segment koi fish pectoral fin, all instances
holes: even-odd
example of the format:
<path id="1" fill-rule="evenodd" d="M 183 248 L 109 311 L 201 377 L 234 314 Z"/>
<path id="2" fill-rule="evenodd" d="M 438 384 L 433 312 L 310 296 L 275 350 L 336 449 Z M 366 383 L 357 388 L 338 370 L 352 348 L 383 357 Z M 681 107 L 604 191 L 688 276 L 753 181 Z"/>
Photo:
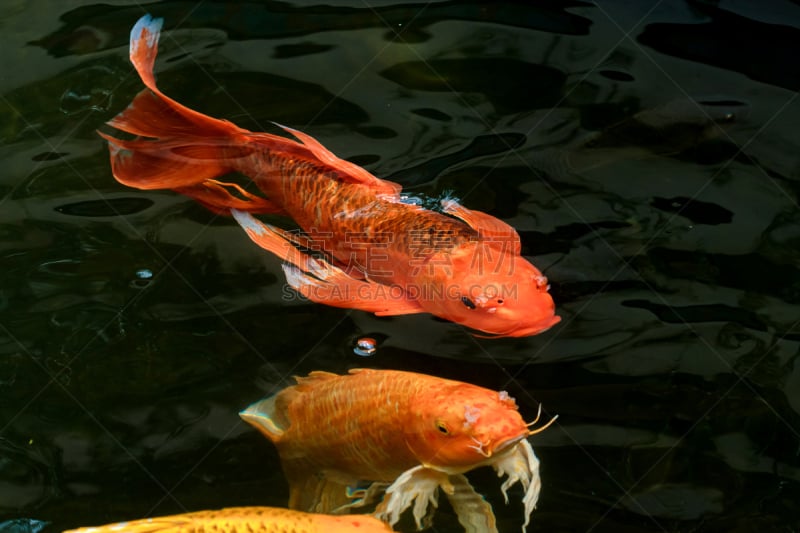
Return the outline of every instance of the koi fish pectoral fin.
<path id="1" fill-rule="evenodd" d="M 235 209 L 230 209 L 231 214 L 237 222 L 243 228 L 250 239 L 259 246 L 277 256 L 284 261 L 306 271 L 318 268 L 319 261 L 297 249 L 293 244 L 299 241 L 298 236 L 286 231 L 264 223 L 256 219 L 248 212 Z"/>
<path id="2" fill-rule="evenodd" d="M 528 526 L 531 515 L 537 504 L 541 488 L 541 482 L 539 470 L 539 462 L 528 440 L 522 440 L 506 453 L 502 454 L 498 460 L 491 464 L 499 477 L 508 476 L 501 486 L 501 491 L 507 504 L 508 502 L 507 490 L 514 484 L 520 482 L 525 492 L 523 499 L 525 518 L 523 530 Z"/>
<path id="3" fill-rule="evenodd" d="M 468 209 L 459 204 L 455 199 L 444 199 L 441 203 L 444 212 L 461 220 L 477 231 L 482 238 L 489 244 L 518 255 L 521 250 L 520 238 L 516 230 L 505 222 L 485 213 Z"/>
<path id="4" fill-rule="evenodd" d="M 398 521 L 405 510 L 413 506 L 413 514 L 418 530 L 427 527 L 438 504 L 438 488 L 442 489 L 449 501 L 459 521 L 467 533 L 497 533 L 496 519 L 490 504 L 479 494 L 474 489 L 463 474 L 449 474 L 419 465 L 403 473 L 387 488 L 385 497 L 376 509 L 375 516 L 393 525 Z"/>
<path id="5" fill-rule="evenodd" d="M 333 514 L 349 512 L 350 510 L 370 505 L 376 501 L 382 496 L 389 484 L 382 482 L 372 482 L 363 488 L 351 488 L 349 485 L 346 493 L 351 502 L 339 508 L 332 510 Z"/>
<path id="6" fill-rule="evenodd" d="M 463 474 L 450 475 L 449 480 L 453 488 L 452 493 L 446 492 L 447 497 L 460 523 L 467 533 L 497 533 L 496 519 L 491 506 L 481 495 L 477 493 Z"/>
<path id="7" fill-rule="evenodd" d="M 263 223 L 244 211 L 232 209 L 231 214 L 255 243 L 279 257 L 285 262 L 282 266 L 289 285 L 311 301 L 336 307 L 348 308 L 371 312 L 379 316 L 392 316 L 425 312 L 419 303 L 407 297 L 405 292 L 400 286 L 388 286 L 365 279 L 356 279 L 340 268 L 323 259 L 318 259 L 299 250 L 295 245 L 304 246 L 308 244 L 303 237 Z"/>
<path id="8" fill-rule="evenodd" d="M 413 505 L 413 515 L 418 529 L 420 530 L 429 525 L 434 510 L 438 504 L 438 491 L 440 487 L 447 493 L 454 492 L 454 487 L 449 483 L 448 474 L 419 465 L 404 472 L 386 489 L 386 495 L 375 511 L 375 516 L 391 525 L 396 524 L 404 511 Z"/>
<path id="9" fill-rule="evenodd" d="M 415 301 L 407 298 L 401 288 L 388 286 L 367 280 L 355 279 L 339 268 L 327 262 L 314 260 L 316 264 L 310 272 L 305 272 L 293 264 L 284 264 L 283 268 L 288 284 L 311 301 L 335 307 L 349 308 L 373 313 L 379 316 L 392 316 L 425 312 L 423 308 Z"/>

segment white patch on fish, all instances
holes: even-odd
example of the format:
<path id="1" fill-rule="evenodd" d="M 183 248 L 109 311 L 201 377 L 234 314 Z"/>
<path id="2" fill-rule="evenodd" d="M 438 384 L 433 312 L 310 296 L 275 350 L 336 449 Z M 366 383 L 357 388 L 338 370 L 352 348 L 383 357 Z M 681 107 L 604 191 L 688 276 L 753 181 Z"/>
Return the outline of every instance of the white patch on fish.
<path id="1" fill-rule="evenodd" d="M 465 421 L 463 425 L 464 428 L 468 428 L 478 421 L 480 414 L 480 410 L 471 405 L 465 405 L 464 410 Z"/>

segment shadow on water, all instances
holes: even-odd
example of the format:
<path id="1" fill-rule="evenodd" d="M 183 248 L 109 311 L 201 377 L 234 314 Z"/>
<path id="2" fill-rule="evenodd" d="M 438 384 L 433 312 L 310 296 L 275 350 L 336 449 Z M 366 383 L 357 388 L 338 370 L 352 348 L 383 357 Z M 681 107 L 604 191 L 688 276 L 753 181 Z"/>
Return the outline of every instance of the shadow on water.
<path id="1" fill-rule="evenodd" d="M 694 0 L 687 3 L 706 20 L 693 24 L 658 23 L 648 24 L 637 38 L 641 43 L 663 53 L 742 73 L 755 80 L 779 86 L 794 91 L 800 90 L 800 76 L 796 69 L 787 68 L 800 53 L 800 28 L 778 23 L 764 23 L 721 8 L 710 2 Z"/>
<path id="2" fill-rule="evenodd" d="M 559 423 L 531 440 L 542 462 L 543 492 L 529 531 L 765 531 L 798 529 L 796 503 L 800 497 L 800 354 L 798 324 L 800 242 L 798 112 L 793 52 L 800 13 L 787 7 L 783 25 L 707 2 L 663 2 L 624 38 L 619 27 L 640 8 L 629 3 L 541 2 L 446 2 L 347 7 L 299 6 L 283 2 L 171 2 L 143 6 L 167 21 L 156 74 L 166 94 L 201 111 L 258 131 L 275 121 L 308 131 L 336 153 L 429 199 L 453 195 L 469 207 L 498 216 L 519 230 L 523 252 L 547 273 L 562 322 L 539 337 L 484 340 L 428 315 L 387 318 L 311 304 L 286 288 L 279 263 L 251 244 L 236 224 L 170 192 L 129 190 L 112 180 L 106 146 L 94 133 L 142 89 L 127 60 L 127 35 L 143 7 L 89 4 L 33 18 L 25 2 L 0 9 L 9 66 L 0 101 L 0 258 L 0 526 L 17 533 L 43 527 L 46 532 L 143 516 L 236 505 L 285 505 L 288 490 L 274 448 L 238 420 L 237 411 L 313 369 L 340 372 L 359 366 L 413 370 L 477 383 L 515 396 L 527 420 L 543 402 L 547 417 L 559 413 Z M 480 470 L 469 475 L 497 512 L 500 532 L 521 526 L 519 504 L 504 505 L 494 473 Z M 461 530 L 445 505 L 436 516 L 436 531 Z M 377 339 L 377 353 L 363 358 L 352 350 L 364 335 Z M 275 216 L 269 222 L 291 229 L 292 222 Z"/>

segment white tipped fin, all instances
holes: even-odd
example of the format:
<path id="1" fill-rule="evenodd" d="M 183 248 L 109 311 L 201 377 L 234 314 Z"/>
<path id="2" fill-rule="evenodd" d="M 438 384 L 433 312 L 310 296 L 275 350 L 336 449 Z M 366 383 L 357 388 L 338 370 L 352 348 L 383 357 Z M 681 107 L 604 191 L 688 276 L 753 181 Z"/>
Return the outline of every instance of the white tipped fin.
<path id="1" fill-rule="evenodd" d="M 158 50 L 158 42 L 163 22 L 160 18 L 154 19 L 148 14 L 140 18 L 131 30 L 130 39 L 129 57 L 144 84 L 158 95 L 163 96 L 157 88 L 153 73 L 153 69 Z"/>
<path id="2" fill-rule="evenodd" d="M 149 14 L 144 14 L 133 27 L 130 34 L 130 47 L 131 55 L 137 53 L 138 49 L 138 45 L 143 41 L 139 40 L 146 35 L 145 45 L 149 48 L 157 46 L 164 20 L 161 18 L 154 18 Z"/>
<path id="3" fill-rule="evenodd" d="M 523 499 L 525 514 L 525 521 L 522 528 L 524 533 L 530 521 L 530 517 L 536 506 L 541 489 L 541 480 L 539 472 L 539 462 L 529 442 L 523 439 L 506 453 L 502 454 L 498 460 L 491 465 L 497 473 L 498 477 L 509 475 L 501 486 L 501 491 L 507 504 L 508 503 L 507 489 L 517 482 L 521 483 L 525 492 Z"/>
<path id="4" fill-rule="evenodd" d="M 276 395 L 271 397 L 255 402 L 239 413 L 239 416 L 245 421 L 258 429 L 273 442 L 280 440 L 284 433 L 288 423 L 284 416 L 276 411 L 275 402 Z"/>
<path id="5" fill-rule="evenodd" d="M 417 528 L 421 530 L 425 526 L 429 525 L 433 512 L 438 505 L 438 491 L 440 487 L 448 493 L 452 493 L 454 489 L 450 483 L 447 474 L 420 465 L 403 472 L 386 490 L 386 494 L 383 500 L 376 509 L 375 516 L 393 525 L 399 521 L 402 513 L 413 505 L 413 514 Z"/>
<path id="6" fill-rule="evenodd" d="M 248 234 L 252 233 L 253 235 L 260 236 L 264 235 L 267 231 L 268 226 L 260 222 L 251 215 L 250 213 L 236 209 L 230 209 L 231 214 L 240 226 L 248 232 Z"/>

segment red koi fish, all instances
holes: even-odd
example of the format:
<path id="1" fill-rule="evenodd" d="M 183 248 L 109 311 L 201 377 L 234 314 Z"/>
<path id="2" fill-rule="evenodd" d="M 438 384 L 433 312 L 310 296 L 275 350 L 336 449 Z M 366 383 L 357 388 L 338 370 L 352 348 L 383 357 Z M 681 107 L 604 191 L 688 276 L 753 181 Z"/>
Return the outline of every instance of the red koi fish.
<path id="1" fill-rule="evenodd" d="M 525 527 L 538 499 L 540 489 L 539 462 L 526 438 L 548 427 L 531 430 L 519 414 L 515 401 L 507 394 L 465 383 L 412 372 L 358 369 L 342 376 L 325 372 L 314 372 L 273 396 L 251 405 L 239 415 L 259 430 L 276 445 L 290 488 L 289 507 L 312 512 L 337 512 L 366 504 L 382 493 L 386 494 L 376 511 L 378 517 L 395 524 L 405 510 L 413 505 L 413 514 L 419 528 L 429 522 L 437 501 L 439 488 L 443 489 L 461 524 L 469 531 L 488 533 L 497 531 L 492 507 L 471 486 L 464 473 L 481 466 L 492 466 L 499 475 L 509 475 L 501 488 L 504 496 L 508 487 L 519 481 L 524 487 Z"/>
<path id="2" fill-rule="evenodd" d="M 193 532 L 238 533 L 284 533 L 289 531 L 297 533 L 385 533 L 393 531 L 387 524 L 373 517 L 360 515 L 340 516 L 331 516 L 271 507 L 239 507 L 210 511 L 202 511 L 122 522 L 100 526 L 81 528 L 67 531 L 63 533 L 172 533 Z"/>
<path id="3" fill-rule="evenodd" d="M 145 15 L 131 31 L 130 58 L 146 87 L 126 109 L 107 124 L 137 138 L 126 140 L 100 133 L 109 143 L 112 171 L 118 182 L 141 189 L 170 189 L 191 197 L 215 212 L 232 214 L 254 242 L 282 259 L 288 284 L 312 301 L 333 306 L 364 310 L 382 316 L 429 313 L 493 336 L 523 337 L 540 333 L 558 322 L 547 280 L 539 270 L 520 255 L 520 238 L 511 226 L 487 214 L 465 208 L 453 199 L 442 200 L 440 210 L 426 209 L 401 194 L 401 185 L 380 179 L 356 165 L 338 158 L 309 135 L 281 126 L 301 142 L 268 133 L 255 133 L 193 111 L 164 95 L 156 85 L 153 70 L 162 21 Z M 300 235 L 257 221 L 251 213 L 289 215 L 306 234 Z M 234 171 L 250 177 L 264 196 L 254 194 L 234 183 L 219 182 L 218 178 Z M 321 251 L 324 258 L 314 257 L 300 249 Z"/>

